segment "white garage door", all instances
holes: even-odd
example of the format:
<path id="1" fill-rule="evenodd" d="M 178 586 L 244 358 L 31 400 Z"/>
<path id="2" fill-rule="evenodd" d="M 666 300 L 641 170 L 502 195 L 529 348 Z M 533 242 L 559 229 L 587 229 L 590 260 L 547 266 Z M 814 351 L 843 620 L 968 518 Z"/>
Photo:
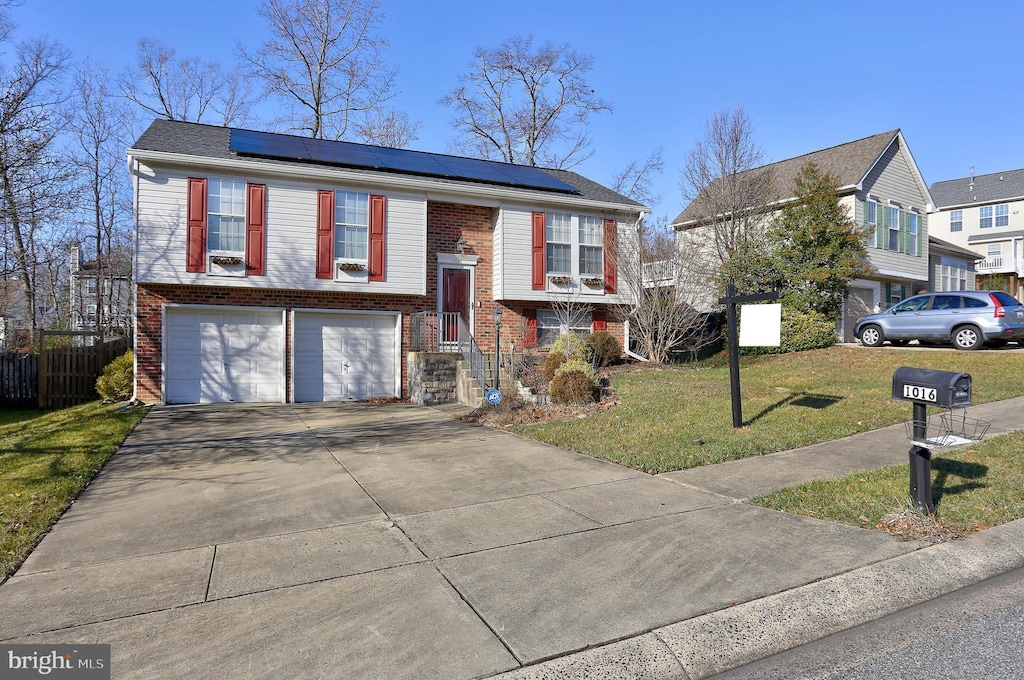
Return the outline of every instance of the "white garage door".
<path id="1" fill-rule="evenodd" d="M 283 402 L 283 316 L 281 312 L 261 310 L 245 311 L 220 311 L 208 309 L 168 308 L 165 321 L 166 365 L 166 402 L 173 403 L 249 402 Z"/>
<path id="2" fill-rule="evenodd" d="M 396 338 L 397 315 L 386 314 L 330 313 L 296 312 L 294 320 L 294 401 L 328 401 L 355 400 L 396 396 L 397 347 Z"/>

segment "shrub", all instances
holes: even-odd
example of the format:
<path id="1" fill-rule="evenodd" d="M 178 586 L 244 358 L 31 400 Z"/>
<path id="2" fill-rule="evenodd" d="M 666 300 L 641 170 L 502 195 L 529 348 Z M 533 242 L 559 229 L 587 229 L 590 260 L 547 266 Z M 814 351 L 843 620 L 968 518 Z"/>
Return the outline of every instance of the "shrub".
<path id="1" fill-rule="evenodd" d="M 550 397 L 554 403 L 580 403 L 594 401 L 596 388 L 592 381 L 582 372 L 578 370 L 568 370 L 556 375 L 550 386 Z"/>
<path id="2" fill-rule="evenodd" d="M 606 331 L 597 331 L 589 336 L 586 341 L 592 350 L 595 363 L 600 367 L 607 366 L 620 361 L 622 356 L 622 348 L 617 339 Z"/>
<path id="3" fill-rule="evenodd" d="M 134 378 L 133 367 L 134 357 L 133 352 L 129 350 L 112 361 L 104 368 L 101 376 L 97 379 L 96 386 L 97 391 L 105 401 L 126 401 L 132 397 Z"/>
<path id="4" fill-rule="evenodd" d="M 564 353 L 553 351 L 548 354 L 548 355 L 544 362 L 542 369 L 542 374 L 545 380 L 550 381 L 553 379 L 557 370 L 566 360 Z"/>
<path id="5" fill-rule="evenodd" d="M 551 348 L 551 352 L 560 352 L 568 359 L 581 359 L 584 361 L 590 361 L 592 354 L 592 350 L 585 340 L 575 333 L 569 332 L 560 334 Z"/>
<path id="6" fill-rule="evenodd" d="M 828 347 L 836 343 L 836 323 L 834 319 L 814 310 L 799 310 L 783 305 L 781 325 L 781 347 L 740 347 L 741 354 L 777 354 L 803 351 Z"/>
<path id="7" fill-rule="evenodd" d="M 591 383 L 595 388 L 598 384 L 598 380 L 596 371 L 590 362 L 577 358 L 575 359 L 570 359 L 563 363 L 554 373 L 555 378 L 564 373 L 569 372 L 578 372 L 583 374 Z"/>

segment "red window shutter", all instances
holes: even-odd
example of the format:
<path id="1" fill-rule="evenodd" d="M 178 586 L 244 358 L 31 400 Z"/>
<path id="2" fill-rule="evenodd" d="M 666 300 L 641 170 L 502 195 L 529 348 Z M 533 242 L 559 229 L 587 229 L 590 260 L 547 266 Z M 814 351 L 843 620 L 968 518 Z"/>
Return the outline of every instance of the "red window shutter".
<path id="1" fill-rule="evenodd" d="M 385 281 L 386 245 L 386 196 L 372 195 L 369 197 L 370 203 L 369 246 L 368 281 Z"/>
<path id="2" fill-rule="evenodd" d="M 335 210 L 335 195 L 333 191 L 319 190 L 318 195 L 316 245 L 316 278 L 333 279 L 333 255 Z"/>
<path id="3" fill-rule="evenodd" d="M 266 186 L 261 184 L 247 184 L 247 214 L 245 247 L 246 251 L 246 275 L 265 276 L 266 216 Z"/>
<path id="4" fill-rule="evenodd" d="M 186 256 L 186 271 L 202 273 L 206 271 L 207 189 L 207 180 L 203 178 L 188 178 L 187 199 L 187 233 Z"/>
<path id="5" fill-rule="evenodd" d="M 592 313 L 592 332 L 603 331 L 607 331 L 607 324 L 605 312 L 602 310 L 594 310 Z"/>
<path id="6" fill-rule="evenodd" d="M 544 212 L 533 212 L 532 217 L 532 290 L 546 290 L 546 220 Z"/>
<path id="7" fill-rule="evenodd" d="M 524 311 L 524 315 L 526 322 L 524 337 L 524 347 L 537 347 L 538 334 L 537 315 L 536 310 L 529 309 Z"/>
<path id="8" fill-rule="evenodd" d="M 616 227 L 616 221 L 613 219 L 604 219 L 604 266 L 605 292 L 612 294 L 616 293 L 617 283 L 616 260 L 616 238 L 617 234 Z"/>

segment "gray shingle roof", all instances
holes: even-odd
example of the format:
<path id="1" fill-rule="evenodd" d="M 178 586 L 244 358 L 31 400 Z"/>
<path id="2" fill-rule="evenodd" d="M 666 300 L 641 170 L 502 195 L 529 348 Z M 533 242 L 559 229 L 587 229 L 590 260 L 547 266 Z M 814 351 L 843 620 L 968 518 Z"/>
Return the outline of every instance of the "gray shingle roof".
<path id="1" fill-rule="evenodd" d="M 154 121 L 133 145 L 133 149 L 221 159 L 236 159 L 236 153 L 229 150 L 230 128 L 209 125 L 159 119 Z M 621 195 L 608 188 L 571 171 L 541 168 L 544 172 L 576 189 L 582 198 L 607 203 L 620 204 L 631 209 L 644 207 L 642 204 Z M 254 162 L 298 167 L 335 168 L 339 166 L 308 161 L 264 158 L 245 155 L 245 160 Z M 485 182 L 432 177 L 436 181 L 454 186 L 452 187 L 490 185 Z M 368 176 L 392 177 L 396 175 L 415 176 L 411 173 L 389 172 L 354 167 Z M 551 196 L 552 192 L 533 189 L 523 189 L 541 195 Z"/>
<path id="2" fill-rule="evenodd" d="M 1006 240 L 1014 238 L 1024 237 L 1024 230 L 1006 231 L 993 231 L 985 230 L 985 232 L 968 237 L 968 243 L 981 243 L 991 241 L 997 241 Z"/>
<path id="3" fill-rule="evenodd" d="M 930 249 L 940 249 L 947 252 L 978 260 L 985 257 L 969 249 L 940 239 L 930 235 L 928 236 Z"/>
<path id="4" fill-rule="evenodd" d="M 781 200 L 796 196 L 795 179 L 801 169 L 807 164 L 813 161 L 823 173 L 830 173 L 838 178 L 840 187 L 855 185 L 861 181 L 900 131 L 893 130 L 784 160 L 754 169 L 747 172 L 758 172 L 766 170 L 771 173 L 773 195 Z M 673 220 L 673 224 L 686 223 L 703 217 L 695 207 L 698 201 L 694 201 Z"/>
<path id="5" fill-rule="evenodd" d="M 975 176 L 973 180 L 969 177 L 934 182 L 930 190 L 935 204 L 938 209 L 950 206 L 980 203 L 991 203 L 1024 196 L 1024 169 Z"/>

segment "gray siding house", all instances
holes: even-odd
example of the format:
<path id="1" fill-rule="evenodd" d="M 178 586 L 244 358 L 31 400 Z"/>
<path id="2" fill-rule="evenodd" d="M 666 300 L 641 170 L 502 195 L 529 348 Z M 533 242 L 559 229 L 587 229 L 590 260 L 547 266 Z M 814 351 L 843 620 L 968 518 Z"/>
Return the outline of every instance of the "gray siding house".
<path id="1" fill-rule="evenodd" d="M 868 233 L 868 261 L 875 271 L 870 277 L 851 282 L 843 315 L 839 320 L 837 329 L 840 340 L 853 342 L 852 327 L 857 318 L 872 311 L 876 307 L 885 308 L 930 286 L 928 214 L 933 207 L 931 196 L 901 131 L 897 129 L 781 161 L 750 171 L 770 173 L 773 192 L 779 205 L 794 199 L 796 195 L 794 181 L 801 168 L 812 162 L 822 171 L 839 178 L 838 195 L 856 224 Z M 678 234 L 703 229 L 699 214 L 694 206 L 699 198 L 671 222 Z"/>

